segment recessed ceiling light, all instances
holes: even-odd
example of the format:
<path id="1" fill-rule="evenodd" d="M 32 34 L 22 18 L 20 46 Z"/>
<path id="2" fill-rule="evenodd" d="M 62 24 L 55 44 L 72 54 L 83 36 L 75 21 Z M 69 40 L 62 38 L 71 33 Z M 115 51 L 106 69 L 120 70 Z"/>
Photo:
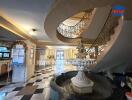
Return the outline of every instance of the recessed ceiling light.
<path id="1" fill-rule="evenodd" d="M 36 31 L 38 30 L 35 29 L 33 29 L 29 31 L 29 34 L 34 36 L 35 34 L 36 36 Z"/>

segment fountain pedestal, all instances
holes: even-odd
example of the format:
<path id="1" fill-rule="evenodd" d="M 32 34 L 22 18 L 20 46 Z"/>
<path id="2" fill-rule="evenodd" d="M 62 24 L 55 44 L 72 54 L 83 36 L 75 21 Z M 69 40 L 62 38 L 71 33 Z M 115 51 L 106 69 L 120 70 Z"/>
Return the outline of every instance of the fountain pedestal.
<path id="1" fill-rule="evenodd" d="M 78 58 L 72 61 L 74 62 L 73 65 L 77 66 L 77 67 L 79 70 L 77 75 L 71 79 L 72 83 L 72 86 L 75 92 L 80 93 L 92 93 L 94 82 L 85 76 L 85 75 L 84 71 L 86 66 L 88 66 L 88 60 L 86 58 L 87 53 L 85 49 L 83 44 L 81 43 L 80 43 L 77 48 L 78 49 L 78 53 L 76 55 L 77 57 Z"/>
<path id="2" fill-rule="evenodd" d="M 71 79 L 72 83 L 72 86 L 75 92 L 80 93 L 92 93 L 94 82 L 86 77 L 84 71 L 82 71 L 80 70 L 76 76 Z"/>

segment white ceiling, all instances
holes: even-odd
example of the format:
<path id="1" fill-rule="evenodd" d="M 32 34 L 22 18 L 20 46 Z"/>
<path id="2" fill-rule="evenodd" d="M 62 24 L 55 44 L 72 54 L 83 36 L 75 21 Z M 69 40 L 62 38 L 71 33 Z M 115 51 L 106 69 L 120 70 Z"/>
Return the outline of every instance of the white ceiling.
<path id="1" fill-rule="evenodd" d="M 44 28 L 44 20 L 48 12 L 48 11 L 54 0 L 39 0 L 39 3 L 38 0 L 0 0 L 0 13 L 1 11 L 3 15 L 9 18 L 18 25 L 24 29 L 27 33 L 33 28 L 37 29 L 36 36 L 33 36 L 34 39 L 41 40 L 50 41 L 50 40 L 46 34 Z"/>
<path id="2" fill-rule="evenodd" d="M 55 0 L 0 0 L 0 13 L 1 11 L 3 15 L 4 13 L 4 16 L 8 17 L 12 20 L 18 25 L 22 28 L 28 33 L 30 30 L 34 28 L 37 29 L 36 36 L 32 36 L 33 38 L 38 40 L 41 41 L 51 41 L 48 37 L 46 33 L 45 32 L 44 27 L 44 23 L 45 17 L 46 17 L 51 6 L 54 1 Z M 130 14 L 131 10 L 130 8 L 132 7 L 130 1 L 128 0 L 123 2 L 122 3 L 126 6 L 126 10 L 128 18 L 131 18 L 132 14 L 131 13 Z M 128 15 L 129 12 L 129 17 Z"/>

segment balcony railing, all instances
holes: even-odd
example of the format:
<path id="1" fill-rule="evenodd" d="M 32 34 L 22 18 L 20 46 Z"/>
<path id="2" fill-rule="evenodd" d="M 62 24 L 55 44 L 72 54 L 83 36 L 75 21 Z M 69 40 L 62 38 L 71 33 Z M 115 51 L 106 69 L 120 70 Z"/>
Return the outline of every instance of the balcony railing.
<path id="1" fill-rule="evenodd" d="M 58 26 L 57 31 L 62 35 L 65 37 L 70 38 L 75 38 L 80 37 L 80 34 L 85 30 L 88 28 L 91 17 L 93 14 L 93 9 L 89 9 L 91 10 L 85 11 L 84 16 L 78 21 L 80 22 L 77 22 L 74 26 L 70 26 L 63 23 L 65 22 L 63 22 Z"/>
<path id="2" fill-rule="evenodd" d="M 112 8 L 111 11 L 110 10 L 109 15 L 103 27 L 97 37 L 91 45 L 87 52 L 90 53 L 90 51 L 93 47 L 99 45 L 97 46 L 101 46 L 102 44 L 101 50 L 103 50 L 105 46 L 106 46 L 108 41 L 110 41 L 111 35 L 115 34 L 114 33 L 114 30 L 117 25 L 118 25 L 118 21 L 120 17 L 118 17 L 112 16 Z"/>

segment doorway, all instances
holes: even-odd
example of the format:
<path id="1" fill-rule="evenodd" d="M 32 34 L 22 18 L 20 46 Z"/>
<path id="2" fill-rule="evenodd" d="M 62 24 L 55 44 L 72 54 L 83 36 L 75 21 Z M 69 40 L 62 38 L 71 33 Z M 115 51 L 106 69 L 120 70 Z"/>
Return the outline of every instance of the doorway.
<path id="1" fill-rule="evenodd" d="M 64 50 L 57 50 L 56 53 L 56 60 L 64 60 Z"/>
<path id="2" fill-rule="evenodd" d="M 56 56 L 55 67 L 55 71 L 56 75 L 61 75 L 59 74 L 64 73 L 64 50 L 56 50 Z"/>

